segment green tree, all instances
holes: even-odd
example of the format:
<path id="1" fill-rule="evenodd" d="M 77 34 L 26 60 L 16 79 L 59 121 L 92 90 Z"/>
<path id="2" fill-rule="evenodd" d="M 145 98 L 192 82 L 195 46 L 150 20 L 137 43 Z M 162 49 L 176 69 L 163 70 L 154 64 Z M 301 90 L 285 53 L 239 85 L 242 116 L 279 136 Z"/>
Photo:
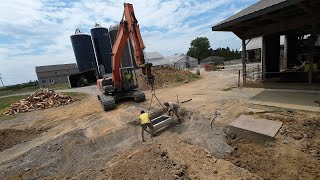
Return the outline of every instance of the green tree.
<path id="1" fill-rule="evenodd" d="M 187 54 L 188 56 L 196 58 L 200 61 L 210 56 L 211 54 L 212 49 L 210 47 L 210 43 L 208 39 L 209 38 L 203 37 L 197 37 L 196 39 L 192 40 L 190 44 L 191 46 L 188 51 Z"/>

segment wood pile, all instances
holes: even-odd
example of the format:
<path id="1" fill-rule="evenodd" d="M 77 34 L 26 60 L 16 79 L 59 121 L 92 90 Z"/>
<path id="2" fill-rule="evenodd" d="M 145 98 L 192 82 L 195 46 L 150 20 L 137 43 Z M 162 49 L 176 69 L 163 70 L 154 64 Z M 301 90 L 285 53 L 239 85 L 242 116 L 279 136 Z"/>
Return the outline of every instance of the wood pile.
<path id="1" fill-rule="evenodd" d="M 59 93 L 56 93 L 52 90 L 42 88 L 38 90 L 33 94 L 28 97 L 21 100 L 15 102 L 11 104 L 9 108 L 3 112 L 6 115 L 11 115 L 21 113 L 29 112 L 37 110 L 46 109 L 63 105 L 69 104 L 77 100 L 78 99 L 72 98 L 74 97 L 64 95 Z"/>

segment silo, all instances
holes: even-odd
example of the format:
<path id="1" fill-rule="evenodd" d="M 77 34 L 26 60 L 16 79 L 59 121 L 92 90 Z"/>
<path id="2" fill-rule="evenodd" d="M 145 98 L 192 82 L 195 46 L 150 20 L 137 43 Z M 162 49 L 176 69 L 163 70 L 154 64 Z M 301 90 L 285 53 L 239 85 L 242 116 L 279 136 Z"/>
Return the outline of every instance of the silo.
<path id="1" fill-rule="evenodd" d="M 112 55 L 111 57 L 112 52 L 112 49 L 109 34 L 108 29 L 100 26 L 99 24 L 96 24 L 96 27 L 91 29 L 91 34 L 95 52 L 96 53 L 97 61 L 99 65 L 103 65 L 106 74 L 112 73 L 112 65 L 111 61 Z"/>
<path id="2" fill-rule="evenodd" d="M 79 71 L 81 72 L 89 70 L 96 69 L 96 61 L 94 52 L 90 35 L 83 34 L 78 30 L 77 29 L 75 34 L 70 36 L 72 45 L 74 52 Z"/>
<path id="3" fill-rule="evenodd" d="M 126 46 L 124 48 L 122 55 L 121 63 L 121 67 L 130 67 L 135 66 L 133 67 L 138 68 L 134 59 L 131 58 L 135 57 L 133 55 L 132 46 L 129 39 L 128 40 Z M 110 36 L 111 40 L 111 44 L 113 45 L 116 38 L 119 26 L 119 25 L 115 26 L 110 26 L 109 31 Z"/>

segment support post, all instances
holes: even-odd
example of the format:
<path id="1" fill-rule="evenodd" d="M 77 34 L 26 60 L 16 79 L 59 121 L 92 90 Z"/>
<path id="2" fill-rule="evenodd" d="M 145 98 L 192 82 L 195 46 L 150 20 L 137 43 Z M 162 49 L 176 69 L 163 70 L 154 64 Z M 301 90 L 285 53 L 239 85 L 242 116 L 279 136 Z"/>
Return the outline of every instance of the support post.
<path id="1" fill-rule="evenodd" d="M 240 87 L 240 80 L 241 74 L 241 70 L 239 70 L 238 77 L 238 87 Z"/>
<path id="2" fill-rule="evenodd" d="M 245 85 L 246 81 L 246 44 L 245 39 L 242 39 L 242 59 L 243 73 L 243 82 Z"/>

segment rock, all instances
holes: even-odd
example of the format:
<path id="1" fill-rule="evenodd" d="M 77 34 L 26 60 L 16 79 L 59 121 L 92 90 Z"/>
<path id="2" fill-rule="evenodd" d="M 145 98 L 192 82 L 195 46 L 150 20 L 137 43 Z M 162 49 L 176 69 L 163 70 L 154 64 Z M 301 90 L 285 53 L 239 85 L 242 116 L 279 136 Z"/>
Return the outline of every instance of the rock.
<path id="1" fill-rule="evenodd" d="M 237 138 L 237 134 L 233 132 L 229 132 L 226 136 L 228 139 L 233 140 Z"/>
<path id="2" fill-rule="evenodd" d="M 162 157 L 167 155 L 167 152 L 163 151 L 162 151 L 160 155 L 162 156 Z"/>
<path id="3" fill-rule="evenodd" d="M 300 140 L 304 137 L 303 134 L 299 133 L 295 134 L 294 133 L 293 138 L 296 140 Z"/>
<path id="4" fill-rule="evenodd" d="M 265 145 L 267 147 L 274 147 L 275 145 L 275 143 L 273 142 L 266 142 Z"/>
<path id="5" fill-rule="evenodd" d="M 30 171 L 30 168 L 28 167 L 27 166 L 24 170 L 25 172 Z"/>
<path id="6" fill-rule="evenodd" d="M 179 170 L 176 174 L 177 175 L 180 177 L 184 176 L 184 171 L 183 170 Z"/>
<path id="7" fill-rule="evenodd" d="M 217 174 L 218 172 L 219 171 L 215 170 L 214 169 L 213 174 Z"/>
<path id="8" fill-rule="evenodd" d="M 211 154 L 207 154 L 206 157 L 208 158 L 212 158 L 212 155 Z"/>

